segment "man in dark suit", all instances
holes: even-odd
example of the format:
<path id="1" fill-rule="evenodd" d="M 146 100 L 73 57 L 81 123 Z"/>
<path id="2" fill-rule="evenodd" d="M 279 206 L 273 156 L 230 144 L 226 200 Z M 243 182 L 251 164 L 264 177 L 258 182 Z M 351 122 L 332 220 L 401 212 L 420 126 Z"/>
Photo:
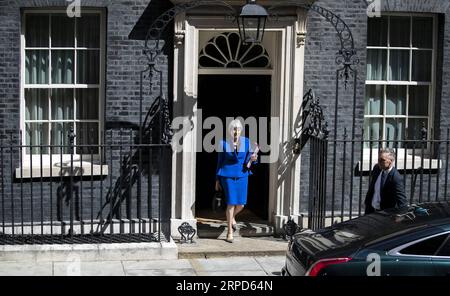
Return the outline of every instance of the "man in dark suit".
<path id="1" fill-rule="evenodd" d="M 399 173 L 394 166 L 395 158 L 395 152 L 390 149 L 382 149 L 379 154 L 378 164 L 373 167 L 371 178 L 371 182 L 365 200 L 365 214 L 369 214 L 378 210 L 383 210 L 391 208 L 401 209 L 407 207 L 408 204 L 404 189 L 403 180 Z"/>

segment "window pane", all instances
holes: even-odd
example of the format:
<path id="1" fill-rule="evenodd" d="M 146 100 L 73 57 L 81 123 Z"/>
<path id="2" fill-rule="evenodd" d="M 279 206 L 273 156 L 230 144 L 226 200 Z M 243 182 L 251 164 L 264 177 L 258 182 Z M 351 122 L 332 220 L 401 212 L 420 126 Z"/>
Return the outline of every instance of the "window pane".
<path id="1" fill-rule="evenodd" d="M 26 34 L 25 41 L 26 47 L 49 47 L 49 16 L 44 14 L 33 14 L 31 15 L 27 14 L 26 19 Z"/>
<path id="2" fill-rule="evenodd" d="M 390 47 L 410 47 L 410 17 L 390 17 Z"/>
<path id="3" fill-rule="evenodd" d="M 387 147 L 393 148 L 395 147 L 402 148 L 402 143 L 397 142 L 396 144 L 394 141 L 400 141 L 405 139 L 405 119 L 391 118 L 387 118 L 386 121 L 385 133 L 385 137 L 388 142 L 387 143 Z"/>
<path id="4" fill-rule="evenodd" d="M 368 19 L 368 38 L 367 45 L 370 46 L 387 46 L 388 26 L 388 18 L 386 17 L 374 17 Z"/>
<path id="5" fill-rule="evenodd" d="M 74 50 L 52 50 L 52 83 L 57 84 L 70 84 L 74 83 L 73 75 L 74 67 Z"/>
<path id="6" fill-rule="evenodd" d="M 26 104 L 25 109 L 25 120 L 48 120 L 48 89 L 25 89 L 25 100 Z"/>
<path id="7" fill-rule="evenodd" d="M 433 39 L 433 19 L 429 17 L 413 17 L 413 29 L 412 46 L 422 48 L 431 48 L 433 47 L 432 43 Z"/>
<path id="8" fill-rule="evenodd" d="M 99 90 L 96 88 L 92 88 L 90 89 L 78 89 L 76 93 L 77 105 L 77 119 L 82 120 L 99 120 L 99 100 L 98 102 Z"/>
<path id="9" fill-rule="evenodd" d="M 367 115 L 382 115 L 383 113 L 383 104 L 384 90 L 384 86 L 382 85 L 366 85 L 366 92 L 365 113 Z"/>
<path id="10" fill-rule="evenodd" d="M 48 145 L 48 123 L 26 123 L 25 126 L 26 130 L 25 139 L 27 146 L 32 145 Z M 40 147 L 31 147 L 32 154 L 40 154 Z M 44 154 L 48 153 L 48 147 L 42 147 L 42 153 Z M 26 147 L 26 153 L 30 155 L 30 147 Z"/>
<path id="11" fill-rule="evenodd" d="M 382 128 L 383 120 L 380 118 L 365 118 L 364 123 L 364 130 L 365 137 L 364 137 L 366 141 L 371 140 L 377 141 L 381 139 L 382 133 Z M 378 142 L 375 142 L 370 145 L 373 149 L 378 147 Z M 369 143 L 365 143 L 365 147 L 369 149 Z"/>
<path id="12" fill-rule="evenodd" d="M 57 146 L 52 148 L 52 153 L 59 154 L 62 152 L 64 154 L 69 154 L 70 150 L 68 146 L 67 148 L 68 142 L 68 137 L 70 130 L 73 125 L 73 123 L 52 123 L 51 134 L 51 145 Z M 62 147 L 65 146 L 67 147 Z"/>
<path id="13" fill-rule="evenodd" d="M 98 123 L 77 123 L 77 133 L 76 131 L 77 139 L 77 145 L 98 145 Z M 91 154 L 91 148 L 93 154 L 98 154 L 98 147 L 83 146 L 85 147 L 77 147 L 77 154 Z"/>
<path id="14" fill-rule="evenodd" d="M 412 79 L 414 81 L 423 81 L 427 82 L 431 81 L 432 58 L 432 52 L 430 51 L 415 50 L 413 51 L 413 55 L 412 68 L 413 66 Z"/>
<path id="15" fill-rule="evenodd" d="M 369 49 L 367 52 L 367 80 L 386 80 L 387 57 L 387 50 L 373 49 Z"/>
<path id="16" fill-rule="evenodd" d="M 410 86 L 409 89 L 409 104 L 408 111 L 409 115 L 422 116 L 428 116 L 429 89 L 429 86 Z"/>
<path id="17" fill-rule="evenodd" d="M 48 73 L 49 67 L 48 54 L 48 50 L 26 50 L 25 65 L 26 71 L 25 76 L 26 74 L 25 80 L 26 84 L 48 84 Z"/>
<path id="18" fill-rule="evenodd" d="M 445 256 L 450 257 L 450 239 L 447 239 L 447 240 L 444 246 L 440 249 L 438 254 L 436 255 L 439 256 Z"/>
<path id="19" fill-rule="evenodd" d="M 420 140 L 422 139 L 422 135 L 421 131 L 424 125 L 427 130 L 428 130 L 428 119 L 426 118 L 412 118 L 408 119 L 408 140 Z"/>
<path id="20" fill-rule="evenodd" d="M 73 119 L 74 110 L 73 107 L 73 89 L 53 89 L 51 97 L 51 108 L 52 120 L 66 120 Z"/>
<path id="21" fill-rule="evenodd" d="M 407 89 L 406 86 L 387 86 L 386 95 L 386 115 L 406 115 L 406 93 Z"/>
<path id="22" fill-rule="evenodd" d="M 409 50 L 391 50 L 390 52 L 389 71 L 389 75 L 388 79 L 396 81 L 409 81 Z"/>
<path id="23" fill-rule="evenodd" d="M 99 84 L 99 50 L 83 50 L 78 52 L 77 59 L 77 83 L 88 84 Z"/>
<path id="24" fill-rule="evenodd" d="M 51 20 L 52 28 L 52 33 L 51 37 L 52 47 L 74 47 L 74 18 L 70 18 L 66 15 L 53 15 Z"/>
<path id="25" fill-rule="evenodd" d="M 436 236 L 432 238 L 430 238 L 412 245 L 406 248 L 401 251 L 401 254 L 420 255 L 434 255 L 435 253 L 442 244 L 447 237 L 447 233 L 443 235 Z"/>
<path id="26" fill-rule="evenodd" d="M 81 18 L 77 18 L 77 47 L 100 48 L 100 19 L 99 15 L 85 14 L 81 14 Z"/>

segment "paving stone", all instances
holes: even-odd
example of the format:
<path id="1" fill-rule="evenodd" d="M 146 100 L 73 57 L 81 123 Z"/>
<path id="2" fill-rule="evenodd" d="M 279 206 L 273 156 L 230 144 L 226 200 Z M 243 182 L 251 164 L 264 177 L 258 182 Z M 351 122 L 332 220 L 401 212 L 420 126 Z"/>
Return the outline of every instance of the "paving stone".
<path id="1" fill-rule="evenodd" d="M 263 271 L 262 267 L 258 264 L 254 258 L 248 257 L 233 257 L 229 258 L 224 258 L 202 259 L 190 259 L 191 263 L 197 272 L 222 271 Z"/>
<path id="2" fill-rule="evenodd" d="M 53 266 L 52 262 L 27 263 L 19 262 L 0 262 L 0 276 L 52 276 L 53 272 Z"/>
<path id="3" fill-rule="evenodd" d="M 285 263 L 285 256 L 266 256 L 262 257 L 254 257 L 254 258 L 261 266 L 268 275 L 279 275 L 281 274 L 281 270 Z"/>
<path id="4" fill-rule="evenodd" d="M 168 269 L 192 269 L 191 263 L 186 259 L 182 259 L 178 260 L 159 260 L 137 261 L 122 261 L 125 271 L 132 270 L 145 270 Z"/>
<path id="5" fill-rule="evenodd" d="M 199 276 L 267 276 L 266 272 L 260 270 L 254 271 L 256 270 L 238 270 L 236 271 L 213 271 L 197 272 L 198 277 Z"/>
<path id="6" fill-rule="evenodd" d="M 54 262 L 54 275 L 57 276 L 115 276 L 124 276 L 125 274 L 123 267 L 122 262 L 118 261 L 100 261 L 96 262 Z"/>
<path id="7" fill-rule="evenodd" d="M 126 276 L 195 276 L 197 275 L 194 269 L 190 268 L 192 269 L 147 269 L 139 270 L 141 269 L 126 270 Z"/>

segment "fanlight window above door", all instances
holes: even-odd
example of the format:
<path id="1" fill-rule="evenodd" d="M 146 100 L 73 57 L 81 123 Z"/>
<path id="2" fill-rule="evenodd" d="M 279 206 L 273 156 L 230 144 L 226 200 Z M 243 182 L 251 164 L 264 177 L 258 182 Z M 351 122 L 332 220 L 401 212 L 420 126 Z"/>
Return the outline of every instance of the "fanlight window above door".
<path id="1" fill-rule="evenodd" d="M 209 40 L 205 46 L 201 51 L 199 57 L 199 64 L 200 68 L 261 68 L 270 69 L 271 65 L 269 55 L 266 49 L 261 44 L 250 44 L 246 45 L 242 43 L 239 34 L 232 32 L 222 33 Z"/>

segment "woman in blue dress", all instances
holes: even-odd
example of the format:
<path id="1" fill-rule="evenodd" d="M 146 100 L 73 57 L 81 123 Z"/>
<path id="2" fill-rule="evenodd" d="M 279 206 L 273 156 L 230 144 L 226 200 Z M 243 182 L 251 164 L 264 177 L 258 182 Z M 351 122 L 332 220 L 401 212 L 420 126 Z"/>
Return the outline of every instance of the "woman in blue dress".
<path id="1" fill-rule="evenodd" d="M 251 149 L 250 140 L 245 137 L 241 137 L 241 133 L 243 128 L 242 123 L 238 120 L 233 120 L 228 126 L 229 136 L 220 142 L 216 174 L 216 182 L 215 189 L 219 191 L 222 189 L 226 198 L 227 207 L 226 212 L 228 229 L 226 241 L 233 242 L 233 230 L 236 230 L 236 222 L 235 218 L 238 213 L 242 211 L 247 202 L 248 176 L 252 174 L 248 164 L 254 164 L 257 160 L 257 156 Z"/>

